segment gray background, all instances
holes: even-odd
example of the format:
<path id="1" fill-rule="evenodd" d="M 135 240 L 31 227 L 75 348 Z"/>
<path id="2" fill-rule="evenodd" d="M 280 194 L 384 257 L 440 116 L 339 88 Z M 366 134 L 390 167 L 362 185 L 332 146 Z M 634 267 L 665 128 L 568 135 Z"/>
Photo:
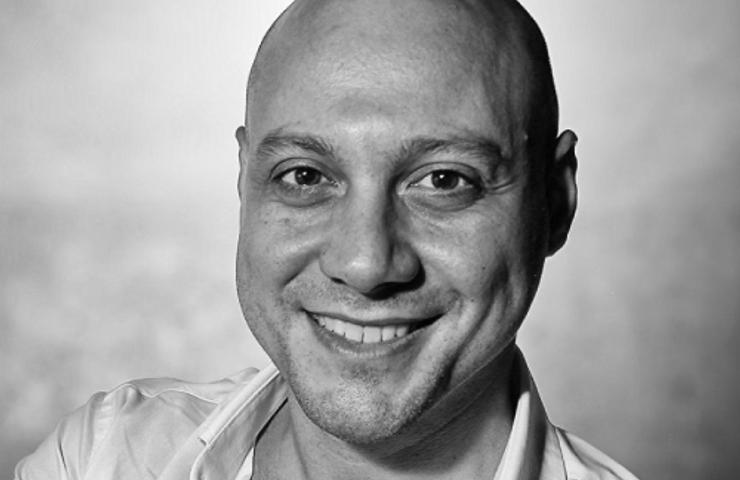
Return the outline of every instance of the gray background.
<path id="1" fill-rule="evenodd" d="M 206 381 L 266 361 L 241 321 L 233 286 L 233 262 L 237 225 L 235 128 L 242 120 L 244 79 L 258 40 L 285 0 L 158 1 L 0 0 L 0 465 L 0 478 L 10 478 L 13 464 L 34 447 L 64 413 L 84 402 L 91 393 L 138 376 L 172 376 Z M 548 36 L 562 105 L 562 124 L 579 132 L 581 205 L 568 246 L 548 264 L 541 291 L 520 337 L 552 419 L 601 447 L 646 479 L 735 478 L 740 470 L 737 379 L 740 299 L 740 134 L 740 33 L 740 3 L 734 0 L 530 1 L 525 2 Z"/>

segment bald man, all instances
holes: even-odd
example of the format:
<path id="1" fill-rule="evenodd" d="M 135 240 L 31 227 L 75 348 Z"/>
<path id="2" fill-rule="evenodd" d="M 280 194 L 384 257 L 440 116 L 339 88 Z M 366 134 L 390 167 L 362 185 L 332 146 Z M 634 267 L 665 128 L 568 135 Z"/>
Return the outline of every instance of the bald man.
<path id="1" fill-rule="evenodd" d="M 631 474 L 597 449 L 549 423 L 515 339 L 536 290 L 545 259 L 564 244 L 576 206 L 574 133 L 557 134 L 557 103 L 545 44 L 534 21 L 514 0 L 299 0 L 276 21 L 261 46 L 249 80 L 245 126 L 238 129 L 241 213 L 237 261 L 237 291 L 247 324 L 275 364 L 259 372 L 251 370 L 206 386 L 167 380 L 133 381 L 94 398 L 64 421 L 38 451 L 19 465 L 16 479 L 422 479 L 633 479 Z"/>

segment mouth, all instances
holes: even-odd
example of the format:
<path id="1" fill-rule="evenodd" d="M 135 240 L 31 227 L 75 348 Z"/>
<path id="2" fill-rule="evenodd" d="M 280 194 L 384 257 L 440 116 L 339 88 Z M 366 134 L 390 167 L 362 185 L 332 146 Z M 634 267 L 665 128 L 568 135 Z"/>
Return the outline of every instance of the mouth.
<path id="1" fill-rule="evenodd" d="M 432 324 L 439 316 L 423 320 L 387 322 L 382 325 L 365 325 L 328 315 L 311 312 L 306 312 L 311 319 L 322 329 L 336 336 L 341 337 L 350 342 L 358 344 L 378 344 L 394 342 L 406 337 Z"/>

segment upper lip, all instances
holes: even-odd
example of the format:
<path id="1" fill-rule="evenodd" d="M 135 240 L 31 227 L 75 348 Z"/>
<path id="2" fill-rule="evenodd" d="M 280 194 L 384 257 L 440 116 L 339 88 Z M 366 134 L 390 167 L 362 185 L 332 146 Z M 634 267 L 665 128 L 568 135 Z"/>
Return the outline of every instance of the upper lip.
<path id="1" fill-rule="evenodd" d="M 371 326 L 378 327 L 389 326 L 412 325 L 420 323 L 424 323 L 439 317 L 441 315 L 421 316 L 422 317 L 414 316 L 414 317 L 402 315 L 386 314 L 381 315 L 377 314 L 347 314 L 329 311 L 305 310 L 309 315 L 327 317 L 362 326 Z"/>

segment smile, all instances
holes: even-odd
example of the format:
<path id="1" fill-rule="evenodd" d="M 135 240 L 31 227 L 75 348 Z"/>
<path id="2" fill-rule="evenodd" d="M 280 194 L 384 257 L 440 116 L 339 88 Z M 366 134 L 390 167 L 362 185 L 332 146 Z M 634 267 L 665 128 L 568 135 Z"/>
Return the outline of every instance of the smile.
<path id="1" fill-rule="evenodd" d="M 385 342 L 389 342 L 400 339 L 421 328 L 430 324 L 433 320 L 422 322 L 418 322 L 398 324 L 392 324 L 380 326 L 361 325 L 343 320 L 330 316 L 313 313 L 308 314 L 319 326 L 335 335 L 342 337 L 349 341 L 364 344 L 376 344 Z"/>

